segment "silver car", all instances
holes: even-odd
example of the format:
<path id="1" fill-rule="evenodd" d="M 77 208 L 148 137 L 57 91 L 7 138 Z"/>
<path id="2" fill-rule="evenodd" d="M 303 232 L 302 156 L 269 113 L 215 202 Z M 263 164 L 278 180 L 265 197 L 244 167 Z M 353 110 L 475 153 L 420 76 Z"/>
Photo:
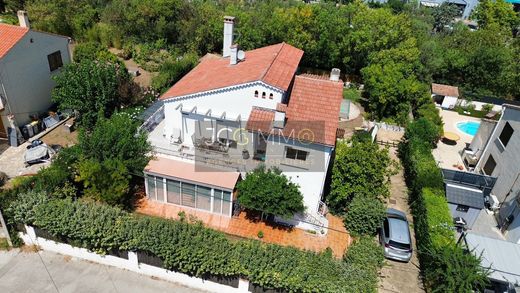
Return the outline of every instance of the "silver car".
<path id="1" fill-rule="evenodd" d="M 388 208 L 386 217 L 385 217 L 380 230 L 380 241 L 384 248 L 384 254 L 386 258 L 405 262 L 409 261 L 412 255 L 412 244 L 408 221 L 404 212 L 392 208 Z"/>

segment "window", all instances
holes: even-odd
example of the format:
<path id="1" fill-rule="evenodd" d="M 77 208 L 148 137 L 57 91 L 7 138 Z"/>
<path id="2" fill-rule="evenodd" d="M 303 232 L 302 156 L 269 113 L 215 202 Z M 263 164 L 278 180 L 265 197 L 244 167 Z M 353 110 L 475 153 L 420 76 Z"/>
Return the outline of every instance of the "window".
<path id="1" fill-rule="evenodd" d="M 183 181 L 182 186 L 182 205 L 190 207 L 195 207 L 195 186 L 194 184 L 184 183 Z"/>
<path id="2" fill-rule="evenodd" d="M 211 209 L 211 188 L 206 187 L 197 185 L 196 207 L 196 208 L 205 210 L 210 211 Z"/>
<path id="3" fill-rule="evenodd" d="M 298 150 L 290 147 L 286 147 L 286 158 L 291 159 L 295 159 L 305 161 L 307 157 L 308 153 L 308 152 L 302 150 Z"/>
<path id="4" fill-rule="evenodd" d="M 509 122 L 506 122 L 506 123 L 499 137 L 500 140 L 504 146 L 505 147 L 506 147 L 514 131 Z"/>
<path id="5" fill-rule="evenodd" d="M 222 210 L 222 214 L 227 215 L 229 215 L 231 212 L 232 201 L 231 198 L 231 193 L 226 191 L 223 191 L 223 197 Z"/>
<path id="6" fill-rule="evenodd" d="M 262 99 L 265 99 L 266 97 L 266 93 L 264 92 L 262 92 Z"/>
<path id="7" fill-rule="evenodd" d="M 383 228 L 384 232 L 386 238 L 389 238 L 390 236 L 389 225 L 388 218 L 386 218 L 385 217 L 383 225 L 384 224 Z"/>
<path id="8" fill-rule="evenodd" d="M 255 90 L 254 95 L 255 98 L 257 98 L 259 94 L 257 90 Z"/>
<path id="9" fill-rule="evenodd" d="M 273 94 L 271 92 L 269 95 L 269 99 L 273 99 Z"/>
<path id="10" fill-rule="evenodd" d="M 469 206 L 459 204 L 458 206 L 457 204 L 456 211 L 467 213 L 465 212 L 468 212 L 469 208 Z"/>
<path id="11" fill-rule="evenodd" d="M 148 195 L 149 197 L 149 198 L 156 200 L 155 185 L 155 177 L 151 176 L 147 176 Z"/>
<path id="12" fill-rule="evenodd" d="M 231 193 L 227 191 L 224 191 L 216 189 L 214 191 L 213 212 L 225 215 L 230 215 L 232 203 L 231 197 Z"/>
<path id="13" fill-rule="evenodd" d="M 176 204 L 180 204 L 180 198 L 181 192 L 180 187 L 180 183 L 179 181 L 171 180 L 167 180 L 167 202 L 170 203 Z"/>
<path id="14" fill-rule="evenodd" d="M 48 60 L 49 66 L 50 71 L 52 72 L 62 67 L 63 65 L 61 54 L 60 50 L 55 52 L 47 56 Z"/>
<path id="15" fill-rule="evenodd" d="M 164 187 L 163 178 L 157 177 L 156 180 L 156 187 L 157 201 L 164 202 Z"/>
<path id="16" fill-rule="evenodd" d="M 496 166 L 496 162 L 493 157 L 494 156 L 490 155 L 485 165 L 484 166 L 483 170 L 486 175 L 492 175 L 493 172 Z"/>

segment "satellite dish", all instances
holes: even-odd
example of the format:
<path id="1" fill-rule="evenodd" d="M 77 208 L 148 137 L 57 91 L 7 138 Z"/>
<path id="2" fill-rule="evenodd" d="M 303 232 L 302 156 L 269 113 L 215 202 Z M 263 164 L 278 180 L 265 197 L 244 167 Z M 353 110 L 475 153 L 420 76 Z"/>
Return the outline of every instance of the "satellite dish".
<path id="1" fill-rule="evenodd" d="M 237 54 L 237 58 L 240 60 L 244 60 L 245 58 L 245 52 L 243 50 L 239 50 Z"/>

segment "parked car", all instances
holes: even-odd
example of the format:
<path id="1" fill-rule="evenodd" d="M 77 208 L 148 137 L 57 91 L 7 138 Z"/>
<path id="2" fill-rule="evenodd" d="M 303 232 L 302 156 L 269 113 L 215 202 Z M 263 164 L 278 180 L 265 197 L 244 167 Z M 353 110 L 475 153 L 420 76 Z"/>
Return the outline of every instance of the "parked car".
<path id="1" fill-rule="evenodd" d="M 392 208 L 388 208 L 386 217 L 384 218 L 380 232 L 380 240 L 381 244 L 384 248 L 384 254 L 386 258 L 404 262 L 408 262 L 412 255 L 412 247 L 411 236 L 407 219 L 405 213 L 401 211 Z"/>

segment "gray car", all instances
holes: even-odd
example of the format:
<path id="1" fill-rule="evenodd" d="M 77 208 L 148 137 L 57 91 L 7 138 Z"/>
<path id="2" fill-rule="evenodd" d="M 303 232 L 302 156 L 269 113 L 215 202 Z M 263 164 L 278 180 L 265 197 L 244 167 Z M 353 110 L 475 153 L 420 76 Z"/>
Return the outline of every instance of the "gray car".
<path id="1" fill-rule="evenodd" d="M 384 218 L 380 232 L 380 240 L 381 244 L 384 248 L 384 254 L 386 258 L 405 262 L 409 261 L 412 255 L 412 244 L 408 221 L 404 212 L 392 208 L 388 208 L 386 217 Z"/>

